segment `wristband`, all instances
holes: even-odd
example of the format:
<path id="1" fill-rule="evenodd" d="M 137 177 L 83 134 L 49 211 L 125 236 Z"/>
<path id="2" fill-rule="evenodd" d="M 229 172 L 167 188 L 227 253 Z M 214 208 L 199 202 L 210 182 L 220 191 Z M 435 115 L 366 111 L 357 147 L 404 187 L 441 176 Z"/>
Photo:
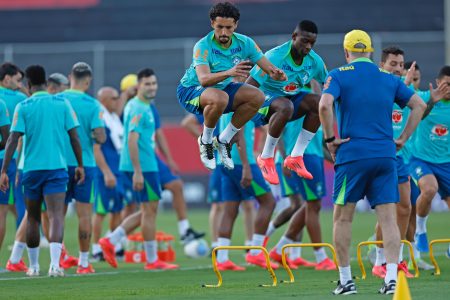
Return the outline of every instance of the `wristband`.
<path id="1" fill-rule="evenodd" d="M 327 139 L 325 139 L 325 143 L 330 143 L 334 141 L 336 139 L 335 136 L 333 136 Z"/>

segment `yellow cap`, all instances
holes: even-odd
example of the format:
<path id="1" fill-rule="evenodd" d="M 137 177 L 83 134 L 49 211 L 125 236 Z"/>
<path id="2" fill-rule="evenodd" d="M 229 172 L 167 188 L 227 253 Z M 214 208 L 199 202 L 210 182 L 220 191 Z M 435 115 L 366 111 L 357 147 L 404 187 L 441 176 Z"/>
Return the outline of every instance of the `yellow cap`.
<path id="1" fill-rule="evenodd" d="M 120 86 L 121 91 L 124 91 L 131 87 L 136 86 L 138 82 L 136 74 L 129 74 L 125 76 L 121 79 Z"/>
<path id="2" fill-rule="evenodd" d="M 360 30 L 353 30 L 349 32 L 345 35 L 345 36 L 343 44 L 344 49 L 345 49 L 352 52 L 372 52 L 374 51 L 372 47 L 371 40 L 370 36 L 364 31 Z"/>

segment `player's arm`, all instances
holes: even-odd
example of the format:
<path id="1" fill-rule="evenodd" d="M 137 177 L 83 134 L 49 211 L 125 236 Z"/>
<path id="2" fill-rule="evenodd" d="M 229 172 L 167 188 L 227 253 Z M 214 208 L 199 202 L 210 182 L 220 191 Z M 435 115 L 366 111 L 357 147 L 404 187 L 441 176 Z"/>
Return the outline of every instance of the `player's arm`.
<path id="1" fill-rule="evenodd" d="M 78 165 L 76 169 L 75 170 L 75 180 L 76 178 L 78 184 L 80 184 L 84 182 L 85 175 L 83 163 L 82 152 L 81 144 L 79 138 L 76 127 L 72 127 L 68 132 L 70 140 L 70 143 L 76 158 Z"/>
<path id="2" fill-rule="evenodd" d="M 426 104 L 424 102 L 417 94 L 413 94 L 409 100 L 407 105 L 411 110 L 410 114 L 404 129 L 401 134 L 395 142 L 398 150 L 400 150 L 404 145 L 414 131 L 421 120 L 426 108 Z"/>
<path id="3" fill-rule="evenodd" d="M 273 80 L 282 81 L 288 80 L 287 79 L 287 77 L 285 73 L 274 65 L 264 56 L 263 57 L 256 62 L 256 63 L 262 70 L 264 72 L 270 76 Z"/>
<path id="4" fill-rule="evenodd" d="M 252 178 L 253 180 L 250 165 L 248 159 L 248 154 L 246 151 L 246 143 L 244 135 L 244 129 L 243 127 L 236 135 L 236 144 L 238 151 L 242 164 L 242 173 L 241 182 L 240 182 L 242 187 L 245 188 L 249 187 L 251 184 Z"/>
<path id="5" fill-rule="evenodd" d="M 155 137 L 156 141 L 160 150 L 166 159 L 168 165 L 170 169 L 174 172 L 179 172 L 179 168 L 175 161 L 174 160 L 164 134 L 161 128 L 156 129 Z"/>
<path id="6" fill-rule="evenodd" d="M 106 162 L 105 158 L 101 149 L 101 145 L 99 144 L 94 144 L 94 154 L 95 160 L 97 165 L 101 171 L 104 177 L 105 186 L 109 188 L 113 188 L 115 187 L 117 183 L 116 178 Z"/>
<path id="7" fill-rule="evenodd" d="M 133 189 L 137 191 L 141 191 L 144 187 L 144 180 L 142 172 L 141 163 L 140 165 L 139 155 L 138 142 L 140 135 L 139 133 L 135 131 L 131 131 L 129 134 L 128 139 L 128 148 L 134 172 L 133 175 Z"/>
<path id="8" fill-rule="evenodd" d="M 183 127 L 191 134 L 196 138 L 198 138 L 202 133 L 200 126 L 201 125 L 193 114 L 189 114 L 182 119 L 181 126 Z"/>
<path id="9" fill-rule="evenodd" d="M 214 73 L 211 72 L 209 65 L 204 64 L 200 64 L 196 66 L 195 70 L 196 70 L 197 77 L 202 87 L 208 87 L 213 86 L 231 77 L 243 77 L 248 78 L 249 72 L 252 67 L 249 61 L 242 61 L 230 69 L 225 71 Z"/>
<path id="10" fill-rule="evenodd" d="M 23 139 L 23 135 L 21 138 L 20 136 L 17 147 L 17 152 L 18 154 L 16 159 L 16 163 L 17 167 L 20 163 L 20 160 L 23 159 L 22 155 Z M 19 173 L 20 171 L 18 167 L 16 170 L 15 186 L 17 187 L 19 182 Z"/>
<path id="11" fill-rule="evenodd" d="M 106 135 L 104 127 L 97 127 L 99 128 L 94 128 L 92 131 L 92 136 L 96 144 L 102 144 L 106 142 Z"/>
<path id="12" fill-rule="evenodd" d="M 0 183 L 0 190 L 4 192 L 6 192 L 9 188 L 9 179 L 7 173 L 8 168 L 13 155 L 16 150 L 19 138 L 23 135 L 23 132 L 19 132 L 15 131 L 10 134 L 8 140 L 7 138 L 6 148 L 4 156 L 3 163 L 1 168 Z"/>
<path id="13" fill-rule="evenodd" d="M 5 149 L 6 143 L 8 139 L 9 135 L 10 128 L 9 124 L 7 125 L 1 126 L 0 129 L 1 140 L 0 143 L 0 150 L 1 150 Z"/>

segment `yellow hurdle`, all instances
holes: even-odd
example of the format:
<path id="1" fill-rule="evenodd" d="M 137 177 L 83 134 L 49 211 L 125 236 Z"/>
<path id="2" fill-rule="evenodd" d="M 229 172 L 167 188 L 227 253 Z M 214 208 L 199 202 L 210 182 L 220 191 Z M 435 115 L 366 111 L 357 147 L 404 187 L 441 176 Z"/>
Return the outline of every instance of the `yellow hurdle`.
<path id="1" fill-rule="evenodd" d="M 327 243 L 303 243 L 301 244 L 287 244 L 282 247 L 282 264 L 284 268 L 288 274 L 289 278 L 289 281 L 282 280 L 281 283 L 294 283 L 295 279 L 291 270 L 286 261 L 286 250 L 287 248 L 300 247 L 300 248 L 307 247 L 325 247 L 329 248 L 332 254 L 334 263 L 336 267 L 336 270 L 338 270 L 338 266 L 335 249 L 334 248 L 331 244 Z"/>
<path id="2" fill-rule="evenodd" d="M 217 285 L 212 285 L 204 284 L 201 286 L 209 288 L 217 288 L 221 286 L 223 282 L 221 274 L 217 268 L 216 253 L 219 250 L 250 250 L 254 249 L 261 250 L 264 254 L 266 262 L 267 269 L 272 279 L 272 284 L 261 284 L 260 287 L 275 287 L 277 284 L 277 278 L 271 266 L 270 261 L 269 255 L 267 251 L 264 247 L 260 246 L 217 246 L 212 251 L 212 261 L 213 269 L 217 277 L 218 281 Z"/>
<path id="3" fill-rule="evenodd" d="M 433 240 L 429 243 L 430 255 L 431 262 L 432 262 L 435 268 L 435 272 L 432 274 L 436 275 L 440 275 L 440 269 L 438 264 L 434 256 L 433 250 L 433 246 L 434 244 L 445 243 L 450 243 L 450 239 L 435 239 L 437 240 Z"/>
<path id="4" fill-rule="evenodd" d="M 361 270 L 362 275 L 361 278 L 364 279 L 366 278 L 366 273 L 363 262 L 362 263 L 361 251 L 361 247 L 364 246 L 373 244 L 378 245 L 382 245 L 384 241 L 366 241 L 359 243 L 357 247 L 357 258 L 359 266 Z M 413 264 L 415 275 L 414 273 L 415 278 L 419 278 L 419 272 L 417 264 L 414 257 L 413 248 L 412 244 L 409 241 L 405 240 L 401 240 L 402 243 L 407 245 L 409 249 L 410 255 Z"/>

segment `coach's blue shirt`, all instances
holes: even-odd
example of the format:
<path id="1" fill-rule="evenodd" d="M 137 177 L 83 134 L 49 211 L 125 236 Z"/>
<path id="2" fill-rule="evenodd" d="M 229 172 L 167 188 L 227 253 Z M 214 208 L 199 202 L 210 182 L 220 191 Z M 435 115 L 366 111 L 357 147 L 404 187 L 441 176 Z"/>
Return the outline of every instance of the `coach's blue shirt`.
<path id="1" fill-rule="evenodd" d="M 331 71 L 326 81 L 323 93 L 331 94 L 335 100 L 338 128 L 340 138 L 350 138 L 349 142 L 343 144 L 337 149 L 336 164 L 342 164 L 353 161 L 370 158 L 387 157 L 395 158 L 396 150 L 393 138 L 392 115 L 394 102 L 402 108 L 405 107 L 414 93 L 399 78 L 376 66 L 369 58 L 359 58 L 348 64 Z"/>

